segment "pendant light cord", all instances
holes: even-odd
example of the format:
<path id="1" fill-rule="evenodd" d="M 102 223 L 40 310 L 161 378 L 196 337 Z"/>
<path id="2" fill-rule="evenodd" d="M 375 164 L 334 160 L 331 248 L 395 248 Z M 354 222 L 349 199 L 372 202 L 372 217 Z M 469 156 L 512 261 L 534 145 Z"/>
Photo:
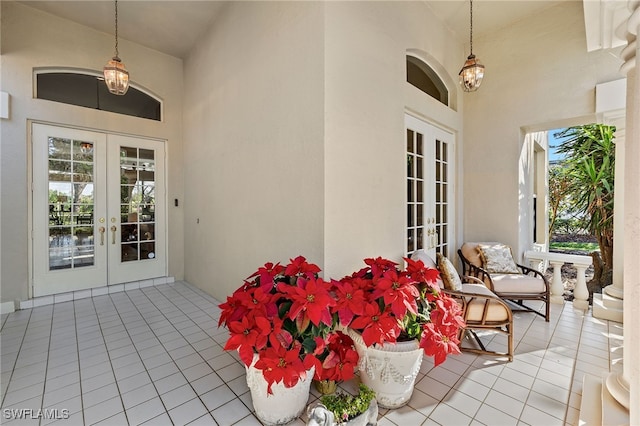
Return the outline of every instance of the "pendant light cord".
<path id="1" fill-rule="evenodd" d="M 470 0 L 470 55 L 473 55 L 473 8 L 472 6 L 473 0 Z"/>
<path id="2" fill-rule="evenodd" d="M 117 57 L 119 56 L 118 47 L 118 2 L 119 1 L 115 0 L 115 56 Z"/>

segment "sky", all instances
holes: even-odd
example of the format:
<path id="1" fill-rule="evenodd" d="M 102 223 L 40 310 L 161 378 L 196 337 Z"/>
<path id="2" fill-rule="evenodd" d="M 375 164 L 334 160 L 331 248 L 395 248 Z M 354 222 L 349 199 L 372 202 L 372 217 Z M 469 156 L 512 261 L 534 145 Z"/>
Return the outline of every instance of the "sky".
<path id="1" fill-rule="evenodd" d="M 560 128 L 561 129 L 553 129 L 548 131 L 549 154 L 549 162 L 554 161 L 562 159 L 562 156 L 556 153 L 556 146 L 560 144 L 561 139 L 555 138 L 554 134 L 559 132 L 564 129 Z"/>

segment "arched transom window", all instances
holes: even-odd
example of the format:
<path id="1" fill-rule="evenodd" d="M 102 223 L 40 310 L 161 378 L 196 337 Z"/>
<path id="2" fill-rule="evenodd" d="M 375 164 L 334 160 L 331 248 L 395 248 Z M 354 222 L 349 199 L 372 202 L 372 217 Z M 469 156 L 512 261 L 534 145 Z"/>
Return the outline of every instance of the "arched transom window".
<path id="1" fill-rule="evenodd" d="M 121 96 L 114 95 L 109 92 L 100 74 L 73 70 L 34 70 L 35 98 L 42 99 L 90 108 L 159 121 L 162 121 L 162 102 L 158 99 L 141 90 L 131 86 L 125 95 Z"/>
<path id="2" fill-rule="evenodd" d="M 449 92 L 443 81 L 431 67 L 419 59 L 410 55 L 406 55 L 406 62 L 407 82 L 411 84 L 423 92 L 437 100 L 443 104 L 449 106 Z"/>

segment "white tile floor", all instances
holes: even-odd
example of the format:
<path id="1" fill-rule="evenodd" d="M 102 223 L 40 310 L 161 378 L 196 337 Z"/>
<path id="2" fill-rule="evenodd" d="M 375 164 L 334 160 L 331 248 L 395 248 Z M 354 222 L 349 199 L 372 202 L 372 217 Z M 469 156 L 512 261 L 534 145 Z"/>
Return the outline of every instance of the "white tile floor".
<path id="1" fill-rule="evenodd" d="M 1 316 L 1 423 L 9 425 L 44 425 L 52 423 L 66 425 L 171 425 L 259 425 L 252 413 L 251 399 L 245 380 L 245 372 L 236 355 L 222 350 L 227 334 L 217 327 L 218 311 L 216 300 L 183 281 L 22 310 Z M 492 357 L 467 354 L 451 357 L 441 366 L 433 368 L 430 360 L 425 359 L 412 398 L 407 406 L 396 410 L 380 410 L 379 425 L 577 425 L 583 374 L 598 375 L 609 370 L 621 345 L 621 324 L 601 321 L 573 310 L 571 303 L 552 306 L 552 320 L 548 323 L 536 315 L 521 313 L 515 315 L 516 357 L 511 363 Z M 506 344 L 501 335 L 488 335 L 483 337 L 493 348 Z M 355 383 L 342 384 L 346 390 L 354 389 Z M 304 418 L 292 423 L 303 426 Z M 38 418 L 38 409 L 44 409 L 44 415 Z M 313 389 L 310 402 L 318 397 Z M 15 419 L 20 414 L 27 418 Z"/>

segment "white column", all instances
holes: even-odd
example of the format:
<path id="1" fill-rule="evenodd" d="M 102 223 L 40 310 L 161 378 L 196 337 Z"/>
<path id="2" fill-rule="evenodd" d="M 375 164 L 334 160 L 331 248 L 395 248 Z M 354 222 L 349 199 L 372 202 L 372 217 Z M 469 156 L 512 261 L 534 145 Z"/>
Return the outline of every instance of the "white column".
<path id="1" fill-rule="evenodd" d="M 612 284 L 604 288 L 603 292 L 612 297 L 618 299 L 623 299 L 624 289 L 623 271 L 624 267 L 624 167 L 624 161 L 616 161 L 615 168 L 615 174 L 616 178 L 615 185 L 614 204 L 615 208 L 614 213 L 613 258 L 613 271 Z M 603 114 L 604 124 L 616 126 L 615 139 L 616 144 L 615 153 L 616 159 L 624 160 L 625 156 L 625 118 L 623 109 L 622 114 Z"/>
<path id="2" fill-rule="evenodd" d="M 624 63 L 621 69 L 627 77 L 627 94 L 624 172 L 625 179 L 624 196 L 624 252 L 624 323 L 623 370 L 622 375 L 613 372 L 607 380 L 607 388 L 616 399 L 630 410 L 630 425 L 640 425 L 640 326 L 640 274 L 640 263 L 637 258 L 640 251 L 640 96 L 640 76 L 637 61 L 640 56 L 637 41 L 637 36 L 640 30 L 640 2 L 636 0 L 628 0 L 628 6 L 632 13 L 627 22 L 628 44 L 621 54 Z"/>

